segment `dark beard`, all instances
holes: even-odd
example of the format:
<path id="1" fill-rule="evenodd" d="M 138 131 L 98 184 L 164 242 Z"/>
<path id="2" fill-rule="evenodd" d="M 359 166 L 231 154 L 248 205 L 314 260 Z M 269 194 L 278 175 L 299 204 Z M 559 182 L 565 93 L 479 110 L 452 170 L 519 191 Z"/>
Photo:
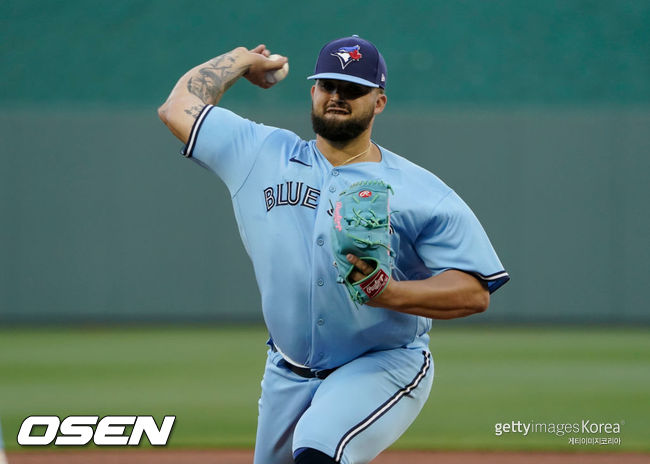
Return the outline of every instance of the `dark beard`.
<path id="1" fill-rule="evenodd" d="M 357 137 L 369 127 L 374 115 L 374 111 L 370 111 L 366 114 L 361 115 L 357 118 L 344 121 L 333 120 L 324 118 L 315 114 L 312 106 L 311 115 L 312 126 L 314 132 L 327 140 L 335 142 L 346 142 Z"/>

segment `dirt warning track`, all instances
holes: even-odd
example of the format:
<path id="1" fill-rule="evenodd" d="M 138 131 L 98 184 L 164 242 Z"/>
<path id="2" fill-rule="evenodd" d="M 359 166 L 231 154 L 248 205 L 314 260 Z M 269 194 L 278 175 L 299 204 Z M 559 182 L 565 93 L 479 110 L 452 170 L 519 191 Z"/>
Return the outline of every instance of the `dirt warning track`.
<path id="1" fill-rule="evenodd" d="M 88 450 L 86 451 L 55 451 L 39 452 L 25 451 L 8 453 L 8 464 L 161 464 L 253 464 L 252 451 L 230 450 L 130 450 L 119 451 Z M 632 453 L 602 453 L 504 452 L 429 452 L 407 451 L 389 451 L 384 453 L 371 463 L 376 464 L 586 464 L 646 464 L 650 462 L 650 454 Z"/>

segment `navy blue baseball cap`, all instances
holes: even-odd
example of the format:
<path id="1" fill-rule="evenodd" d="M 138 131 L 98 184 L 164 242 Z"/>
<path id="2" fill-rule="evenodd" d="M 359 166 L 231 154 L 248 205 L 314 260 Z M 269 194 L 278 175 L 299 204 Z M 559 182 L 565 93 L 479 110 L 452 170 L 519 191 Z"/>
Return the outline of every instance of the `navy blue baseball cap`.
<path id="1" fill-rule="evenodd" d="M 384 59 L 379 51 L 372 43 L 357 36 L 352 36 L 339 39 L 327 43 L 321 50 L 316 65 L 314 74 L 306 79 L 331 79 L 342 80 L 376 88 L 385 88 L 387 71 Z"/>

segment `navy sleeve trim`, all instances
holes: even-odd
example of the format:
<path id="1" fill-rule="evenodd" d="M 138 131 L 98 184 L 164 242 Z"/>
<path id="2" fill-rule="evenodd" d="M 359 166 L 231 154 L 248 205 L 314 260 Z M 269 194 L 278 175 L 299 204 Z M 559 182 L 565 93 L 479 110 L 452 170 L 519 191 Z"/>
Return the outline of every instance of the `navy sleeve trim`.
<path id="1" fill-rule="evenodd" d="M 486 276 L 481 274 L 477 272 L 472 273 L 487 283 L 488 289 L 491 294 L 502 286 L 510 280 L 509 274 L 505 270 Z"/>
<path id="2" fill-rule="evenodd" d="M 192 127 L 188 141 L 184 148 L 181 151 L 181 155 L 187 158 L 191 158 L 194 148 L 196 144 L 197 137 L 203 122 L 208 114 L 214 106 L 207 104 L 201 111 L 194 122 Z"/>

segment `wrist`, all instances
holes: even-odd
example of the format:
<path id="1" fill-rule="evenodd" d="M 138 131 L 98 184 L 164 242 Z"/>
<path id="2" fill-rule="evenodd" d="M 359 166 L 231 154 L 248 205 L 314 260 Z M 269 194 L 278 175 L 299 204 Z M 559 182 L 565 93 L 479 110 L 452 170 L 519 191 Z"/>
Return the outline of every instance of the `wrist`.
<path id="1" fill-rule="evenodd" d="M 245 75 L 248 71 L 253 63 L 253 61 L 250 52 L 244 47 L 238 47 L 233 49 L 229 54 L 233 63 L 233 66 L 240 76 Z"/>
<path id="2" fill-rule="evenodd" d="M 379 301 L 377 303 L 384 307 L 391 309 L 400 309 L 404 305 L 402 287 L 403 289 L 403 282 L 397 281 L 392 278 L 391 277 L 388 283 L 382 292 L 378 299 Z"/>

